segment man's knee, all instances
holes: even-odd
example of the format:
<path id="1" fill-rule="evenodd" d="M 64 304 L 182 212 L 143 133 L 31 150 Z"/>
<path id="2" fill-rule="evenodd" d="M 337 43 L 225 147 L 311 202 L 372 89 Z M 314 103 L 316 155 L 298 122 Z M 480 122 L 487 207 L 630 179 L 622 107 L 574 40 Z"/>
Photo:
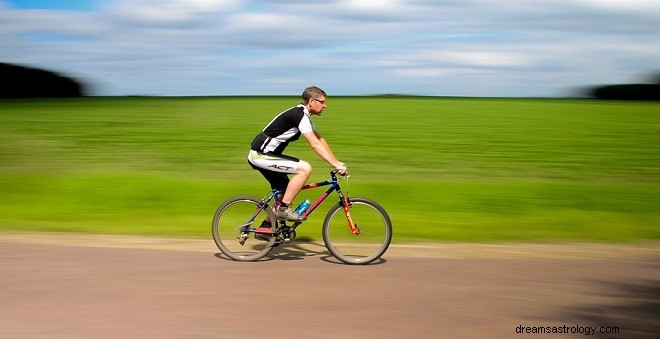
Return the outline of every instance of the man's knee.
<path id="1" fill-rule="evenodd" d="M 297 167 L 297 174 L 302 174 L 307 175 L 311 174 L 312 170 L 312 169 L 311 165 L 307 162 L 302 160 L 300 160 Z"/>

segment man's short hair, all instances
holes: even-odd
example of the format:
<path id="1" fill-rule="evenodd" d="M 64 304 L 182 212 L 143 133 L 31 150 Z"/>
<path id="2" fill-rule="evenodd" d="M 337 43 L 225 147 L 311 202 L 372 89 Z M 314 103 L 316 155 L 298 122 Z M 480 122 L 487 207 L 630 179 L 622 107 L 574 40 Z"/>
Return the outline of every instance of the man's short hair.
<path id="1" fill-rule="evenodd" d="M 302 104 L 306 104 L 308 103 L 310 99 L 317 99 L 321 96 L 327 97 L 327 95 L 325 91 L 320 88 L 315 86 L 313 86 L 305 88 L 302 94 L 302 98 L 301 102 Z"/>

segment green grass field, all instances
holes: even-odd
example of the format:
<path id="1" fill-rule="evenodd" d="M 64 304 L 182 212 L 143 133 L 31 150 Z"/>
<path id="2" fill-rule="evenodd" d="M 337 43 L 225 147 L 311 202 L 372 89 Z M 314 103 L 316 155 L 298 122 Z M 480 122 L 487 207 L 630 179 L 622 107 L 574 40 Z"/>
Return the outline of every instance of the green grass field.
<path id="1" fill-rule="evenodd" d="M 634 241 L 660 239 L 660 103 L 643 102 L 609 102 L 592 100 L 440 98 L 416 97 L 330 97 L 325 115 L 314 118 L 316 127 L 330 142 L 338 157 L 349 166 L 348 195 L 369 197 L 381 203 L 391 215 L 395 229 L 394 242 L 466 241 L 475 242 L 512 241 Z M 56 100 L 0 101 L 0 230 L 58 231 L 210 237 L 210 222 L 216 207 L 226 198 L 243 193 L 262 197 L 268 189 L 267 182 L 247 165 L 246 156 L 251 139 L 277 113 L 297 103 L 295 97 L 224 97 L 216 98 L 89 98 Z M 315 168 L 312 180 L 325 180 L 330 167 L 312 153 L 304 139 L 289 146 L 288 153 L 309 160 Z M 334 197 L 323 205 L 300 229 L 299 235 L 319 239 L 321 222 Z M 315 198 L 321 191 L 304 191 L 299 198 Z"/>

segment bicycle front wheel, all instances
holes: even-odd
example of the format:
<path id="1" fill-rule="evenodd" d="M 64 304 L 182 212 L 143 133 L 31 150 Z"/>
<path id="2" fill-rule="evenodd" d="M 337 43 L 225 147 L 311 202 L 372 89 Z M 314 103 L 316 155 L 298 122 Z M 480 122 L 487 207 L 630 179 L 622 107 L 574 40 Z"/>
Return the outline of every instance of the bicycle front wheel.
<path id="1" fill-rule="evenodd" d="M 259 234 L 254 232 L 255 228 L 260 227 L 265 220 L 271 224 L 271 231 L 274 232 L 276 227 L 276 216 L 270 207 L 260 208 L 261 200 L 248 196 L 238 196 L 227 200 L 217 209 L 212 222 L 212 232 L 214 241 L 222 253 L 233 260 L 242 261 L 256 261 L 268 254 L 274 245 L 276 239 L 275 235 Z"/>
<path id="2" fill-rule="evenodd" d="M 342 206 L 338 203 L 332 207 L 326 216 L 323 225 L 323 240 L 329 252 L 341 262 L 349 264 L 368 264 L 380 258 L 386 251 L 391 241 L 392 235 L 392 227 L 390 219 L 384 208 L 375 202 L 365 198 L 351 198 L 350 216 L 359 229 L 359 234 L 353 234 L 349 225 Z"/>

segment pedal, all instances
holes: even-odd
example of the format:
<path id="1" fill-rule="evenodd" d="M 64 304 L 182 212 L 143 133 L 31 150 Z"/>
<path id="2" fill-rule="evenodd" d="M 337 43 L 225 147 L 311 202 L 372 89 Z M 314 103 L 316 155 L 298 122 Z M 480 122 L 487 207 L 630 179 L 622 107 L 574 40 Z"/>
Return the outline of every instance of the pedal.
<path id="1" fill-rule="evenodd" d="M 245 243 L 249 236 L 249 234 L 243 232 L 236 238 L 239 240 L 239 244 L 242 245 Z"/>

